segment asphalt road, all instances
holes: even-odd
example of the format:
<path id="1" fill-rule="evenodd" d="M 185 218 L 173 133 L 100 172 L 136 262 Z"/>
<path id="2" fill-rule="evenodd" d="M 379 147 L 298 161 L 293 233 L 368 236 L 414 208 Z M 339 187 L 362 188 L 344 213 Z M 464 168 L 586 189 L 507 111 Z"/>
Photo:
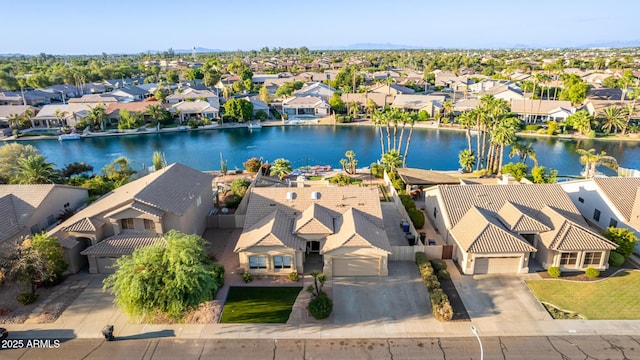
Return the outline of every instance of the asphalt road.
<path id="1" fill-rule="evenodd" d="M 476 337 L 466 338 L 446 338 L 327 340 L 256 340 L 252 339 L 224 340 L 211 339 L 195 340 L 181 340 L 168 338 L 156 339 L 119 339 L 109 342 L 99 339 L 75 339 L 62 341 L 57 348 L 40 348 L 0 350 L 0 358 L 4 360 L 17 359 L 104 359 L 108 360 L 133 359 L 178 359 L 182 360 L 199 359 L 331 359 L 335 360 L 344 359 L 480 359 L 480 348 Z M 640 336 L 633 336 L 491 337 L 482 339 L 485 359 L 640 359 Z"/>

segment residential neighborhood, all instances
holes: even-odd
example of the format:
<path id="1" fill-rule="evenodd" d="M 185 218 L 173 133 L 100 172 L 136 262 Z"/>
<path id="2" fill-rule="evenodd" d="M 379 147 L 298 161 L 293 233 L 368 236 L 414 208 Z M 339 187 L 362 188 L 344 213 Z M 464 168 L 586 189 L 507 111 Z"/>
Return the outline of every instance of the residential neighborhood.
<path id="1" fill-rule="evenodd" d="M 5 5 L 7 37 L 0 65 L 0 358 L 287 358 L 389 358 L 532 358 L 633 358 L 640 340 L 640 83 L 640 50 L 631 26 L 634 4 L 580 4 L 493 4 L 490 10 L 475 4 L 349 4 L 209 4 L 197 0 L 188 7 L 165 3 L 97 8 L 90 4 L 42 4 L 26 26 L 17 4 Z M 523 31 L 507 30 L 511 18 L 534 23 L 553 16 L 563 19 L 553 27 L 537 25 Z M 49 31 L 42 28 L 43 16 L 88 24 Z M 139 13 L 155 26 L 150 33 L 131 33 Z M 216 16 L 204 21 L 196 16 L 205 10 Z M 379 17 L 394 10 L 394 24 Z M 393 29 L 399 25 L 414 24 L 415 31 Z"/>

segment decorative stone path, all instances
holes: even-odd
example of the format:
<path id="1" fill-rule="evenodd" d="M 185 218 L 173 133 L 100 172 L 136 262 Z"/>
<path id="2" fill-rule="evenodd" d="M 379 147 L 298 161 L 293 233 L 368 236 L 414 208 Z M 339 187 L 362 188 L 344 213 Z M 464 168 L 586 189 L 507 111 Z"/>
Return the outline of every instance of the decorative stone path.
<path id="1" fill-rule="evenodd" d="M 65 280 L 59 287 L 58 289 L 53 292 L 45 299 L 35 308 L 33 310 L 27 319 L 24 323 L 27 324 L 34 324 L 39 323 L 40 315 L 44 312 L 46 307 L 53 302 L 59 297 L 65 293 L 70 291 L 74 291 L 80 292 L 88 286 L 90 282 L 89 280 Z M 54 307 L 60 306 L 58 304 L 54 304 Z"/>

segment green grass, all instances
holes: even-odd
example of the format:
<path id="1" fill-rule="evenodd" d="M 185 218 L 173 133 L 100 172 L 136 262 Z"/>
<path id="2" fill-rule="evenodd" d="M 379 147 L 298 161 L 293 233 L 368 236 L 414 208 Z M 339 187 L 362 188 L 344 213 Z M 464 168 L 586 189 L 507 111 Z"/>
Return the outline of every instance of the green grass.
<path id="1" fill-rule="evenodd" d="M 558 307 L 570 311 L 580 313 L 588 319 L 597 320 L 640 320 L 640 271 L 624 271 L 613 277 L 599 282 L 571 282 L 559 280 L 531 280 L 526 282 L 538 299 L 553 304 Z"/>
<path id="2" fill-rule="evenodd" d="M 318 181 L 323 179 L 323 176 L 309 176 L 306 178 L 310 181 Z"/>
<path id="3" fill-rule="evenodd" d="M 221 323 L 286 323 L 291 312 L 294 302 L 302 287 L 230 287 L 221 318 Z"/>

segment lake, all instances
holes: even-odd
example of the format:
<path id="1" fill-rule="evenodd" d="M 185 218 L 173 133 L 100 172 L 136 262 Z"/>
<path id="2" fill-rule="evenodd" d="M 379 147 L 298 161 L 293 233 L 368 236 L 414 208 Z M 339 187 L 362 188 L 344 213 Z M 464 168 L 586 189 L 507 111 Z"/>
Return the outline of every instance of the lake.
<path id="1" fill-rule="evenodd" d="M 97 170 L 121 156 L 125 156 L 131 160 L 135 169 L 151 165 L 153 151 L 162 151 L 168 163 L 179 162 L 199 170 L 220 170 L 220 153 L 227 162 L 230 170 L 243 168 L 242 163 L 253 156 L 271 162 L 280 157 L 288 159 L 294 168 L 310 165 L 329 165 L 340 168 L 339 162 L 347 150 L 354 150 L 360 167 L 365 167 L 380 158 L 380 142 L 375 128 L 366 126 L 273 126 L 260 129 L 234 128 L 194 131 L 83 138 L 79 140 L 61 142 L 53 139 L 28 140 L 21 143 L 33 145 L 59 168 L 71 162 L 87 162 Z M 597 152 L 604 150 L 609 155 L 614 156 L 622 167 L 640 169 L 640 142 L 625 141 L 582 140 L 536 137 L 522 137 L 521 142 L 533 143 L 540 165 L 559 170 L 560 175 L 578 175 L 583 168 L 575 151 L 578 148 L 596 148 Z M 459 168 L 458 152 L 466 147 L 465 132 L 442 129 L 429 129 L 415 128 L 411 141 L 407 163 L 409 167 L 438 170 L 454 170 Z M 507 148 L 504 163 L 518 159 L 509 160 Z M 528 165 L 533 166 L 529 159 Z"/>

